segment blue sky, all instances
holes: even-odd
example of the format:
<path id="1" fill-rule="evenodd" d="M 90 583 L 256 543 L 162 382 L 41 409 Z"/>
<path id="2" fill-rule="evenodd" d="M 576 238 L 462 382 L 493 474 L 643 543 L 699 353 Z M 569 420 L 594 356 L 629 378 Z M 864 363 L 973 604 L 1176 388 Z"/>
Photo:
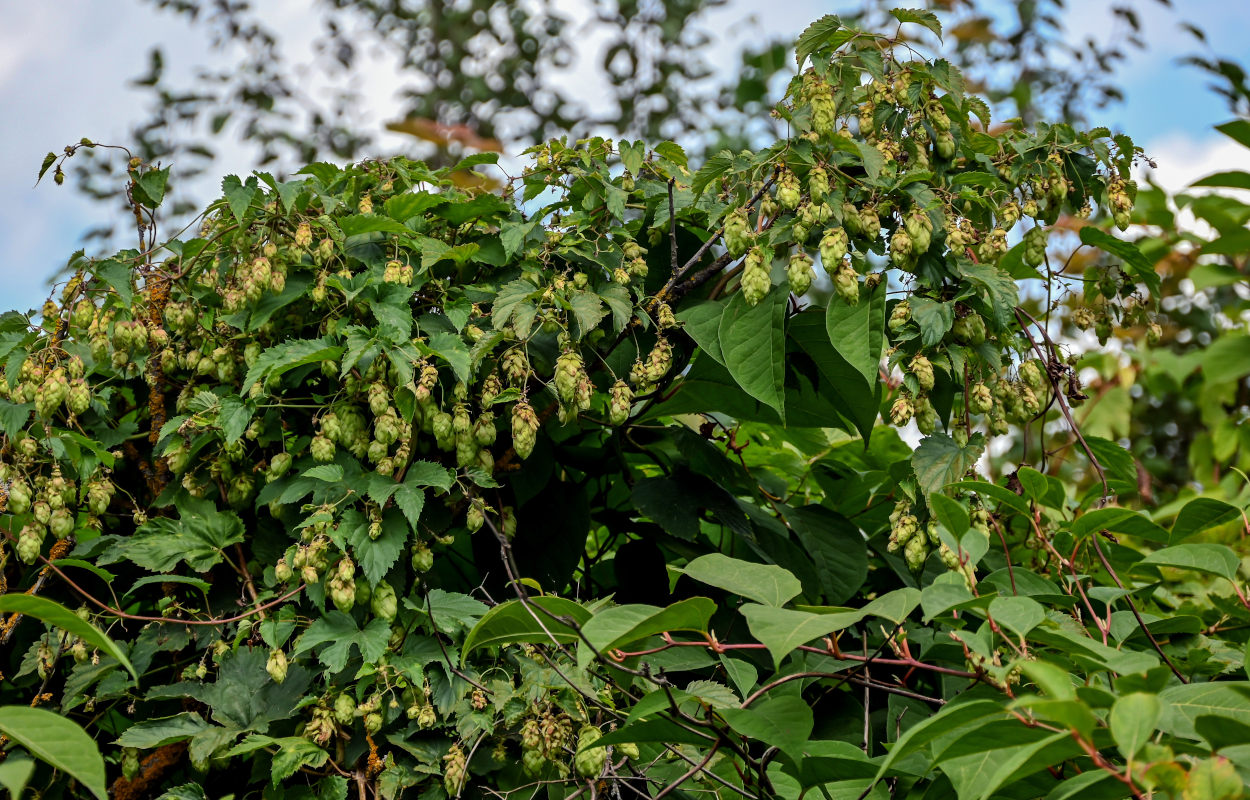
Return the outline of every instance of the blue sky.
<path id="1" fill-rule="evenodd" d="M 172 74 L 190 75 L 198 63 L 219 63 L 230 54 L 212 53 L 203 33 L 139 0 L 57 0 L 53 2 L 15 4 L 5 11 L 5 24 L 0 30 L 0 105 L 5 121 L 0 130 L 0 254 L 0 308 L 36 308 L 48 294 L 47 280 L 81 244 L 81 232 L 123 212 L 87 202 L 68 186 L 58 188 L 49 180 L 34 188 L 34 177 L 44 154 L 86 136 L 98 141 L 125 143 L 128 125 L 142 116 L 144 97 L 125 85 L 146 68 L 148 42 L 164 43 Z M 1177 66 L 1176 58 L 1195 49 L 1194 40 L 1177 27 L 1181 16 L 1207 30 L 1212 50 L 1250 64 L 1250 3 L 1215 0 L 1173 0 L 1181 15 L 1153 0 L 1138 0 L 1149 50 L 1134 54 L 1122 77 L 1127 99 L 1095 117 L 1094 122 L 1130 132 L 1160 165 L 1156 180 L 1175 190 L 1206 173 L 1238 164 L 1250 168 L 1247 152 L 1223 141 L 1210 127 L 1229 116 L 1222 103 L 1206 87 L 1207 79 L 1195 69 Z M 846 2 L 734 0 L 708 17 L 708 28 L 725 31 L 720 67 L 733 69 L 736 49 L 750 37 L 795 37 L 810 20 L 847 6 Z M 296 61 L 316 33 L 314 4 L 291 0 L 269 0 L 264 4 L 293 44 Z M 1087 0 L 1071 4 L 1067 22 L 1072 36 L 1101 35 L 1114 23 L 1110 0 Z M 396 82 L 388 80 L 385 62 L 365 66 L 371 109 L 365 124 L 376 123 L 378 131 L 391 115 Z M 249 170 L 247 153 L 227 147 L 219 164 L 220 174 Z M 584 14 L 585 0 L 558 0 L 559 6 Z"/>

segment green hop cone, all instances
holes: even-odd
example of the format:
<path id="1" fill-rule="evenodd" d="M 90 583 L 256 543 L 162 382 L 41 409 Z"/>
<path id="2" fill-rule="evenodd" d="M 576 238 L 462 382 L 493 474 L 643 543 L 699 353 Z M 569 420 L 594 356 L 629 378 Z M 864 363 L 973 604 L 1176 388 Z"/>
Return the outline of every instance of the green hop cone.
<path id="1" fill-rule="evenodd" d="M 989 412 L 993 406 L 993 399 L 990 389 L 983 383 L 977 383 L 970 388 L 967 400 L 967 406 L 970 413 L 977 414 L 984 414 Z"/>
<path id="2" fill-rule="evenodd" d="M 933 389 L 935 381 L 935 375 L 933 366 L 929 359 L 923 355 L 918 354 L 912 360 L 909 365 L 909 371 L 916 380 L 922 391 L 927 392 Z"/>
<path id="3" fill-rule="evenodd" d="M 15 549 L 18 557 L 24 564 L 32 564 L 38 559 L 44 534 L 41 528 L 28 524 L 20 531 Z"/>
<path id="4" fill-rule="evenodd" d="M 267 471 L 267 480 L 272 481 L 281 477 L 287 473 L 291 467 L 293 462 L 293 457 L 288 452 L 282 452 L 275 455 L 270 461 L 269 467 Z"/>
<path id="5" fill-rule="evenodd" d="M 313 459 L 319 463 L 327 463 L 334 460 L 336 446 L 332 440 L 322 435 L 318 435 L 313 437 L 310 447 L 310 451 Z"/>
<path id="6" fill-rule="evenodd" d="M 975 347 L 985 342 L 987 333 L 984 320 L 979 314 L 971 313 L 955 320 L 952 327 L 952 333 L 955 339 L 961 343 Z"/>
<path id="7" fill-rule="evenodd" d="M 902 329 L 908 322 L 911 318 L 909 301 L 904 300 L 895 305 L 892 310 L 887 325 L 890 331 L 895 333 Z"/>
<path id="8" fill-rule="evenodd" d="M 927 251 L 930 245 L 934 226 L 928 214 L 921 210 L 915 209 L 904 217 L 904 229 L 912 241 L 912 251 L 915 256 Z"/>
<path id="9" fill-rule="evenodd" d="M 848 250 L 849 241 L 846 229 L 839 227 L 828 228 L 820 242 L 820 253 L 823 265 L 826 271 L 832 275 L 841 263 Z"/>
<path id="10" fill-rule="evenodd" d="M 792 255 L 787 268 L 787 276 L 791 290 L 795 295 L 802 296 L 808 291 L 815 276 L 812 259 L 805 253 L 799 252 Z"/>
<path id="11" fill-rule="evenodd" d="M 740 208 L 731 212 L 726 216 L 724 224 L 724 239 L 726 247 L 732 257 L 737 258 L 746 253 L 751 244 L 752 239 L 747 212 Z"/>
<path id="12" fill-rule="evenodd" d="M 859 214 L 860 226 L 864 237 L 870 240 L 875 240 L 880 235 L 881 227 L 881 223 L 875 207 L 871 205 L 865 205 L 860 209 Z"/>
<path id="13" fill-rule="evenodd" d="M 7 511 L 18 516 L 25 513 L 30 509 L 32 499 L 30 489 L 24 480 L 17 478 L 8 489 L 8 498 Z"/>
<path id="14" fill-rule="evenodd" d="M 274 682 L 281 684 L 286 679 L 288 670 L 288 661 L 284 651 L 280 648 L 275 648 L 271 652 L 266 665 L 266 670 Z"/>
<path id="15" fill-rule="evenodd" d="M 955 154 L 955 142 L 953 134 L 949 131 L 940 131 L 934 143 L 935 153 L 939 159 L 948 160 L 952 159 Z"/>
<path id="16" fill-rule="evenodd" d="M 614 426 L 622 425 L 628 418 L 632 405 L 633 392 L 627 383 L 619 379 L 609 390 L 609 423 Z"/>
<path id="17" fill-rule="evenodd" d="M 906 231 L 900 228 L 893 233 L 890 240 L 890 258 L 892 266 L 909 271 L 914 264 L 913 241 Z"/>
<path id="18" fill-rule="evenodd" d="M 444 758 L 444 787 L 450 797 L 454 798 L 459 796 L 466 784 L 468 775 L 467 764 L 467 759 L 463 751 L 458 744 L 453 744 Z"/>
<path id="19" fill-rule="evenodd" d="M 52 512 L 49 522 L 49 529 L 54 536 L 58 539 L 64 539 L 74 531 L 75 525 L 74 515 L 65 508 L 61 508 Z"/>
<path id="20" fill-rule="evenodd" d="M 860 294 L 860 285 L 859 276 L 848 262 L 844 262 L 833 274 L 833 285 L 838 296 L 850 305 L 855 305 L 859 302 Z"/>
<path id="21" fill-rule="evenodd" d="M 897 399 L 892 405 L 890 411 L 890 417 L 892 424 L 898 427 L 904 426 L 912 419 L 915 409 L 912 401 L 910 397 L 905 394 Z"/>
<path id="22" fill-rule="evenodd" d="M 432 568 L 434 561 L 434 557 L 431 549 L 423 542 L 419 542 L 413 547 L 411 559 L 411 564 L 414 571 L 418 573 L 423 573 L 427 572 Z"/>
<path id="23" fill-rule="evenodd" d="M 830 190 L 830 181 L 827 173 L 821 166 L 816 166 L 811 169 L 808 175 L 808 191 L 813 203 L 818 204 L 823 204 Z"/>
<path id="24" fill-rule="evenodd" d="M 514 450 L 521 459 L 527 458 L 535 446 L 539 422 L 533 408 L 524 400 L 519 400 L 513 407 L 511 424 Z"/>
<path id="25" fill-rule="evenodd" d="M 1036 393 L 1042 392 L 1048 384 L 1045 371 L 1038 360 L 1032 359 L 1021 363 L 1018 370 L 1020 380 L 1028 386 Z"/>
<path id="26" fill-rule="evenodd" d="M 542 771 L 548 760 L 540 749 L 523 749 L 522 756 L 522 766 L 525 773 L 531 777 L 537 777 Z"/>
<path id="27" fill-rule="evenodd" d="M 913 536 L 907 543 L 904 548 L 904 559 L 909 569 L 915 572 L 919 572 L 923 567 L 928 555 L 928 545 L 924 536 Z"/>
<path id="28" fill-rule="evenodd" d="M 602 737 L 602 732 L 595 726 L 586 726 L 581 729 L 578 740 L 578 752 L 574 760 L 575 770 L 580 777 L 588 779 L 597 778 L 601 773 L 606 762 L 607 748 L 589 746 Z"/>
<path id="29" fill-rule="evenodd" d="M 346 693 L 340 693 L 335 700 L 332 713 L 335 720 L 340 726 L 347 726 L 351 725 L 355 717 L 357 705 L 350 695 Z"/>
<path id="30" fill-rule="evenodd" d="M 756 246 L 749 251 L 744 262 L 744 269 L 741 280 L 741 288 L 744 299 L 750 306 L 755 306 L 766 296 L 771 288 L 771 279 L 766 264 L 767 258 L 763 248 Z"/>
<path id="31" fill-rule="evenodd" d="M 466 514 L 466 527 L 471 532 L 475 532 L 481 528 L 485 521 L 485 516 L 484 505 L 476 499 L 471 502 Z"/>
<path id="32" fill-rule="evenodd" d="M 777 201 L 783 208 L 791 211 L 797 208 L 801 201 L 802 194 L 798 178 L 794 173 L 787 169 L 783 169 L 777 180 Z"/>
<path id="33" fill-rule="evenodd" d="M 395 590 L 389 583 L 381 582 L 374 590 L 370 602 L 370 609 L 374 616 L 388 622 L 393 621 L 398 611 L 398 603 Z"/>
<path id="34" fill-rule="evenodd" d="M 924 435 L 929 435 L 935 432 L 939 423 L 938 415 L 934 407 L 928 397 L 920 397 L 915 404 L 915 418 L 919 432 Z"/>

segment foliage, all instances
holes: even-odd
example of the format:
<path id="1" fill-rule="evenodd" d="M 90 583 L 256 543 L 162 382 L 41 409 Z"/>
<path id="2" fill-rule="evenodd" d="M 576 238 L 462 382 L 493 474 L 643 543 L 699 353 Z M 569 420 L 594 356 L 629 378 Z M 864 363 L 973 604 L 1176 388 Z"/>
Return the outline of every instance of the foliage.
<path id="1" fill-rule="evenodd" d="M 1168 519 L 1128 505 L 1137 477 L 1129 452 L 1072 424 L 1085 395 L 1064 343 L 1030 308 L 1067 284 L 1050 262 L 1047 235 L 1061 221 L 1099 250 L 1078 308 L 1106 343 L 1117 326 L 1150 327 L 1162 284 L 1143 248 L 1107 232 L 1129 224 L 1136 148 L 1128 137 L 1063 124 L 991 128 L 988 109 L 949 61 L 923 59 L 910 38 L 878 36 L 826 16 L 798 39 L 798 74 L 776 112 L 793 134 L 759 151 L 719 152 L 697 168 L 674 142 L 555 140 L 532 149 L 533 163 L 499 195 L 453 179 L 493 155 L 438 169 L 405 159 L 307 166 L 288 182 L 263 173 L 226 179 L 197 236 L 158 244 L 151 237 L 167 176 L 134 158 L 128 188 L 143 245 L 104 260 L 72 259 L 75 275 L 38 315 L 0 316 L 4 578 L 44 627 L 10 616 L 0 634 L 11 646 L 0 702 L 57 709 L 101 746 L 114 797 L 312 797 L 579 794 L 875 797 L 1240 797 L 1247 770 L 1246 601 L 1237 552 L 1210 534 L 1243 519 L 1240 506 L 1198 497 Z M 1048 422 L 1065 427 L 1087 476 L 1020 467 L 995 483 L 976 470 L 997 443 L 1030 442 Z M 10 754 L 0 778 L 76 796 L 99 788 L 84 769 L 10 731 L 42 767 Z M 927 12 L 900 10 L 898 24 L 934 28 Z"/>

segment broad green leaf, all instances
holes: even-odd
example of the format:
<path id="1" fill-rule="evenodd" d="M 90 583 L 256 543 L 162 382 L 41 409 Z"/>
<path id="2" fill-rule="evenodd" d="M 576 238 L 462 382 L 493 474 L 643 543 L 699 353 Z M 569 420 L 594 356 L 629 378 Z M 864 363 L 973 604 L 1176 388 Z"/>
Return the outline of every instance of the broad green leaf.
<path id="1" fill-rule="evenodd" d="M 928 298 L 916 296 L 910 299 L 911 318 L 916 322 L 921 332 L 921 342 L 924 347 L 932 347 L 942 340 L 952 327 L 954 319 L 954 304 Z"/>
<path id="2" fill-rule="evenodd" d="M 733 154 L 727 150 L 723 150 L 705 161 L 703 165 L 695 174 L 691 182 L 691 189 L 696 197 L 702 195 L 707 186 L 730 170 L 733 164 Z"/>
<path id="3" fill-rule="evenodd" d="M 216 680 L 208 684 L 189 680 L 152 688 L 146 695 L 149 700 L 168 698 L 189 697 L 206 705 L 211 709 L 213 719 L 225 728 L 211 727 L 196 735 L 201 744 L 212 744 L 214 748 L 221 743 L 213 738 L 228 735 L 232 740 L 239 732 L 252 730 L 264 733 L 271 722 L 287 719 L 295 714 L 312 680 L 312 672 L 297 664 L 290 664 L 284 683 L 275 683 L 265 670 L 270 649 L 262 647 L 241 647 L 224 654 L 218 666 Z"/>
<path id="4" fill-rule="evenodd" d="M 1220 682 L 1194 683 L 1170 687 L 1159 693 L 1158 698 L 1164 708 L 1157 728 L 1173 735 L 1187 739 L 1198 740 L 1202 738 L 1195 729 L 1195 721 L 1199 716 L 1210 715 L 1244 725 L 1250 725 L 1250 681 L 1218 681 Z"/>
<path id="5" fill-rule="evenodd" d="M 837 300 L 830 302 L 826 312 L 826 327 L 830 341 L 841 357 L 858 372 L 870 388 L 878 382 L 884 337 L 884 315 L 885 287 L 883 283 L 872 291 L 862 291 L 859 303 L 852 305 Z"/>
<path id="6" fill-rule="evenodd" d="M 0 709 L 0 732 L 24 748 L 32 755 L 53 767 L 66 773 L 78 781 L 100 800 L 108 800 L 104 760 L 96 743 L 77 723 L 45 709 L 3 705 Z"/>
<path id="7" fill-rule="evenodd" d="M 681 309 L 676 315 L 686 331 L 704 353 L 723 365 L 724 361 L 719 338 L 720 323 L 726 304 L 720 301 L 706 301 Z"/>
<path id="8" fill-rule="evenodd" d="M 593 292 L 585 291 L 575 291 L 569 302 L 583 333 L 587 333 L 597 327 L 598 325 L 608 313 L 601 298 Z"/>
<path id="9" fill-rule="evenodd" d="M 370 539 L 369 532 L 372 525 L 364 519 L 354 530 L 348 531 L 348 539 L 361 570 L 371 586 L 376 586 L 386 575 L 394 565 L 405 548 L 413 528 L 405 518 L 405 514 L 399 509 L 391 508 L 386 511 L 381 521 L 381 531 L 376 539 Z"/>
<path id="10" fill-rule="evenodd" d="M 130 537 L 112 536 L 113 545 L 101 555 L 98 563 L 112 563 L 124 558 L 152 572 L 168 572 L 182 560 L 195 572 L 205 572 L 222 560 L 225 547 L 244 540 L 244 525 L 238 515 L 230 511 L 220 511 L 212 501 L 205 499 L 187 498 L 179 503 L 179 518 L 163 517 L 151 518 Z"/>
<path id="11" fill-rule="evenodd" d="M 73 634 L 93 646 L 114 657 L 134 678 L 137 684 L 139 678 L 138 674 L 123 650 L 111 639 L 101 631 L 69 609 L 52 600 L 32 594 L 9 593 L 0 595 L 0 613 L 18 613 L 28 615 Z"/>
<path id="12" fill-rule="evenodd" d="M 970 261 L 959 261 L 958 266 L 960 272 L 968 281 L 971 288 L 980 289 L 973 294 L 985 301 L 992 315 L 992 322 L 1000 329 L 1008 327 L 1014 321 L 1014 309 L 1018 302 L 1018 289 L 1015 279 L 994 265 L 986 264 L 977 264 Z"/>
<path id="13" fill-rule="evenodd" d="M 190 738 L 208 728 L 209 724 L 196 712 L 184 712 L 168 717 L 140 721 L 125 730 L 116 742 L 117 746 L 144 749 L 156 748 L 174 742 Z"/>
<path id="14" fill-rule="evenodd" d="M 1207 543 L 1187 543 L 1164 548 L 1148 555 L 1138 565 L 1153 565 L 1198 571 L 1213 574 L 1235 581 L 1240 562 L 1235 552 L 1226 545 Z"/>
<path id="15" fill-rule="evenodd" d="M 1045 608 L 1033 598 L 1018 596 L 1016 597 L 998 597 L 992 600 L 988 609 L 989 613 L 998 624 L 1006 627 L 1021 637 L 1027 636 L 1030 631 L 1045 620 Z"/>
<path id="16" fill-rule="evenodd" d="M 329 753 L 308 739 L 301 737 L 285 737 L 275 741 L 279 748 L 273 758 L 271 780 L 274 786 L 287 779 L 302 767 L 320 768 L 329 757 Z"/>
<path id="17" fill-rule="evenodd" d="M 683 572 L 694 580 L 720 588 L 766 605 L 781 606 L 802 592 L 801 582 L 791 573 L 781 567 L 744 561 L 718 553 L 712 553 L 697 558 L 683 568 Z"/>
<path id="18" fill-rule="evenodd" d="M 1072 524 L 1071 529 L 1074 536 L 1083 537 L 1095 534 L 1103 530 L 1135 536 L 1154 542 L 1166 542 L 1169 538 L 1168 532 L 1141 514 L 1130 509 L 1113 507 L 1093 510 L 1082 515 Z"/>
<path id="19" fill-rule="evenodd" d="M 547 644 L 553 639 L 562 644 L 576 642 L 579 638 L 575 629 L 559 621 L 558 618 L 566 618 L 581 626 L 591 619 L 591 612 L 582 605 L 571 600 L 551 595 L 530 597 L 527 601 L 511 600 L 499 604 L 487 611 L 465 637 L 462 653 L 462 659 L 478 648 L 521 642 Z"/>
<path id="20" fill-rule="evenodd" d="M 345 236 L 352 236 L 376 232 L 382 232 L 403 235 L 411 235 L 412 231 L 396 220 L 380 215 L 372 214 L 370 215 L 356 215 L 337 218 L 337 223 Z"/>
<path id="21" fill-rule="evenodd" d="M 1119 697 L 1113 706 L 1108 718 L 1111 733 L 1122 755 L 1127 759 L 1133 759 L 1143 746 L 1152 736 L 1162 714 L 1162 705 L 1157 695 L 1141 692 L 1134 692 Z"/>
<path id="22" fill-rule="evenodd" d="M 937 714 L 922 721 L 909 729 L 896 741 L 879 767 L 876 777 L 879 781 L 898 760 L 917 751 L 937 738 L 949 735 L 972 726 L 980 726 L 995 719 L 1000 719 L 1006 715 L 1005 707 L 997 701 L 985 700 L 971 700 L 973 701 L 946 704 Z"/>
<path id="23" fill-rule="evenodd" d="M 1030 773 L 1044 769 L 1046 764 L 1059 762 L 1062 757 L 1052 760 L 1044 755 L 1047 751 L 1057 750 L 1067 756 L 1069 750 L 1073 756 L 1081 750 L 1068 731 L 1052 733 L 1026 727 L 1017 723 L 1009 723 L 981 732 L 975 731 L 952 747 L 943 751 L 938 760 L 937 765 L 950 779 L 960 800 L 988 800 L 999 789 Z"/>
<path id="24" fill-rule="evenodd" d="M 827 603 L 836 605 L 849 600 L 864 583 L 868 570 L 867 543 L 859 529 L 848 519 L 822 506 L 809 505 L 793 509 L 783 508 L 784 516 L 813 563 L 820 578 L 822 592 Z"/>
<path id="25" fill-rule="evenodd" d="M 660 633 L 672 631 L 693 632 L 706 632 L 710 618 L 716 610 L 716 604 L 708 598 L 696 597 L 680 601 L 666 608 L 643 605 L 631 605 L 613 606 L 598 612 L 582 625 L 582 634 L 594 649 L 605 655 L 616 649 Z M 578 648 L 579 667 L 584 669 L 594 658 L 594 653 L 583 641 Z"/>
<path id="26" fill-rule="evenodd" d="M 34 771 L 36 763 L 24 753 L 20 751 L 13 750 L 8 752 L 4 760 L 0 762 L 0 785 L 8 791 L 12 800 L 18 800 Z"/>
<path id="27" fill-rule="evenodd" d="M 308 469 L 300 474 L 304 477 L 314 479 L 325 482 L 338 484 L 342 482 L 344 478 L 344 470 L 342 466 L 335 464 L 323 464 Z"/>
<path id="28" fill-rule="evenodd" d="M 128 306 L 132 304 L 134 295 L 132 270 L 129 266 L 119 261 L 110 259 L 94 263 L 92 270 L 95 276 L 103 281 L 116 292 L 123 304 Z"/>
<path id="29" fill-rule="evenodd" d="M 837 613 L 819 614 L 751 603 L 745 605 L 739 610 L 747 619 L 752 635 L 768 649 L 777 668 L 785 658 L 798 647 L 814 640 L 858 623 L 864 616 L 863 611 L 850 609 Z"/>
<path id="30" fill-rule="evenodd" d="M 801 697 L 792 695 L 780 695 L 764 699 L 747 708 L 725 708 L 718 711 L 735 732 L 776 747 L 797 760 L 802 757 L 804 746 L 811 735 L 814 724 L 812 707 Z"/>
<path id="31" fill-rule="evenodd" d="M 1213 127 L 1217 130 L 1245 147 L 1250 148 L 1250 120 L 1241 119 L 1236 119 Z"/>
<path id="32" fill-rule="evenodd" d="M 947 485 L 961 481 L 965 475 L 976 463 L 983 451 L 983 436 L 979 432 L 970 437 L 967 444 L 961 446 L 947 434 L 938 432 L 927 436 L 913 453 L 912 465 L 921 491 L 927 495 L 941 491 Z"/>
<path id="33" fill-rule="evenodd" d="M 1123 795 L 1118 792 L 1123 785 L 1117 781 L 1111 773 L 1101 770 L 1089 770 L 1066 779 L 1047 794 L 1044 800 L 1083 800 L 1090 797 L 1118 797 Z M 1108 788 L 1103 785 L 1113 782 L 1111 795 L 1106 795 L 1100 790 L 1095 792 L 1094 787 Z"/>
<path id="34" fill-rule="evenodd" d="M 723 356 L 723 364 L 744 392 L 777 411 L 784 423 L 784 321 L 789 292 L 784 287 L 776 286 L 755 307 L 749 306 L 741 292 L 734 294 L 724 309 L 718 328 L 718 336 Z"/>
<path id="35" fill-rule="evenodd" d="M 1179 513 L 1172 527 L 1169 543 L 1177 544 L 1192 536 L 1210 529 L 1241 518 L 1241 511 L 1237 507 L 1213 498 L 1198 498 L 1186 504 Z"/>
<path id="36" fill-rule="evenodd" d="M 161 169 L 148 169 L 135 181 L 133 191 L 134 199 L 151 210 L 156 208 L 163 202 L 170 171 L 169 167 Z"/>
<path id="37" fill-rule="evenodd" d="M 629 723 L 614 731 L 605 733 L 594 745 L 603 747 L 628 743 L 644 744 L 646 743 L 708 745 L 712 742 L 711 738 L 665 718 L 652 718 Z"/>

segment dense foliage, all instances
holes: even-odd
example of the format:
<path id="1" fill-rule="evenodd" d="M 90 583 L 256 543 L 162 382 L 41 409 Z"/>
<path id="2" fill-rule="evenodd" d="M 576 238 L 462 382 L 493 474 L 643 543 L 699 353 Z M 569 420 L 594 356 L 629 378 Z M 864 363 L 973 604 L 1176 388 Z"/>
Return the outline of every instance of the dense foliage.
<path id="1" fill-rule="evenodd" d="M 1148 514 L 1132 454 L 1077 424 L 1086 393 L 1061 317 L 1110 348 L 1165 341 L 1157 309 L 1163 283 L 1148 250 L 1109 233 L 1133 222 L 1132 140 L 1064 125 L 997 125 L 951 63 L 923 58 L 910 38 L 873 35 L 826 16 L 799 37 L 796 76 L 775 112 L 792 134 L 759 151 L 721 152 L 694 170 L 678 144 L 597 139 L 546 142 L 502 194 L 462 188 L 452 175 L 496 160 L 483 154 L 438 171 L 406 159 L 305 167 L 294 180 L 228 177 L 196 234 L 158 244 L 153 228 L 170 174 L 133 158 L 128 189 L 141 246 L 104 260 L 72 259 L 73 277 L 39 314 L 0 316 L 4 612 L 0 728 L 14 746 L 0 764 L 0 782 L 54 796 L 316 798 L 485 795 L 803 797 L 1241 797 L 1250 766 L 1250 685 L 1241 677 L 1250 612 L 1239 576 L 1240 507 L 1206 496 Z M 1054 261 L 1049 232 L 1063 228 L 1096 253 L 1076 274 Z M 899 25 L 941 31 L 931 13 L 895 10 Z M 1017 468 L 991 482 L 1007 447 Z"/>

